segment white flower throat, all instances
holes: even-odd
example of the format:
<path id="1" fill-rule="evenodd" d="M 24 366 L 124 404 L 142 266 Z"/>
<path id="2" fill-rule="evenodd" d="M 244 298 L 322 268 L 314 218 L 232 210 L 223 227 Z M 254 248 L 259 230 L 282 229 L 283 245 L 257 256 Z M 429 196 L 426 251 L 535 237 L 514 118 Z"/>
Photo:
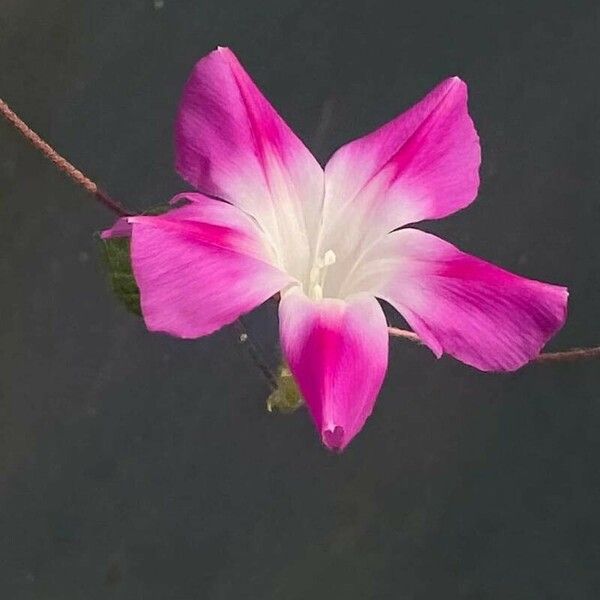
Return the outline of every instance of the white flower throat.
<path id="1" fill-rule="evenodd" d="M 337 258 L 333 250 L 328 249 L 322 257 L 317 256 L 314 264 L 310 270 L 309 277 L 309 283 L 308 296 L 315 300 L 321 300 L 323 297 L 323 289 L 328 268 L 336 262 Z"/>

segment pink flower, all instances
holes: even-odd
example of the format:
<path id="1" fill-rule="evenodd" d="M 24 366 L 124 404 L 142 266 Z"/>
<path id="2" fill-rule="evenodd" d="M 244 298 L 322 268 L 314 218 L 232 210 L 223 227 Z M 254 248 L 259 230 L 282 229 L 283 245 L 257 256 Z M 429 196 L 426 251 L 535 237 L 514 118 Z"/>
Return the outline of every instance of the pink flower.
<path id="1" fill-rule="evenodd" d="M 221 47 L 198 62 L 185 88 L 176 126 L 177 170 L 199 193 L 180 194 L 189 202 L 160 216 L 130 216 L 132 265 L 141 293 L 141 305 L 147 329 L 189 339 L 210 334 L 280 292 L 280 335 L 284 356 L 299 386 L 325 446 L 342 450 L 363 426 L 371 412 L 388 366 L 388 334 L 386 320 L 376 297 L 385 300 L 399 312 L 438 358 L 445 352 L 483 371 L 512 371 L 530 361 L 566 320 L 567 289 L 519 277 L 463 252 L 435 236 L 405 226 L 426 219 L 438 219 L 468 206 L 477 195 L 481 146 L 467 107 L 467 86 L 457 76 L 444 81 L 409 110 L 371 134 L 341 147 L 323 169 L 263 96 L 230 50 Z M 116 234 L 128 234 L 121 221 Z"/>

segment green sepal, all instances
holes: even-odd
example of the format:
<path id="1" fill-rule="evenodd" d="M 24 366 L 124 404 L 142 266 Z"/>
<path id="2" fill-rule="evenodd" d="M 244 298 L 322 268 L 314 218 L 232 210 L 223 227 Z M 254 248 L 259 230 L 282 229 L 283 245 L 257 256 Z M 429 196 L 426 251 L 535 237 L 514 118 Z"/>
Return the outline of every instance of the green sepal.
<path id="1" fill-rule="evenodd" d="M 296 382 L 287 366 L 283 365 L 279 368 L 277 379 L 277 387 L 269 396 L 267 400 L 267 409 L 270 413 L 275 411 L 280 413 L 289 414 L 294 412 L 304 405 L 304 401 L 297 386 Z"/>

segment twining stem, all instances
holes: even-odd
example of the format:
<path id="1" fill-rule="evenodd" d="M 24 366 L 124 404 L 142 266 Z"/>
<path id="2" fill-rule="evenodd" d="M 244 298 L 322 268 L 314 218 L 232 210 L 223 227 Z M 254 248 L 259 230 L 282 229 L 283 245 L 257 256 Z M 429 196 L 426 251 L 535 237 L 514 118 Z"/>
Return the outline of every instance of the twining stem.
<path id="1" fill-rule="evenodd" d="M 596 359 L 600 357 L 600 347 L 591 347 L 589 348 L 576 348 L 565 351 L 552 352 L 539 354 L 539 356 L 532 360 L 532 362 L 539 363 L 570 362 L 576 362 L 582 360 Z"/>
<path id="2" fill-rule="evenodd" d="M 127 210 L 103 191 L 90 179 L 63 157 L 25 123 L 8 105 L 5 101 L 0 98 L 0 114 L 30 143 L 52 162 L 55 166 L 88 192 L 94 195 L 96 199 L 112 211 L 121 216 L 126 216 L 130 214 Z"/>
<path id="3" fill-rule="evenodd" d="M 31 144 L 55 164 L 57 168 L 69 176 L 72 180 L 94 196 L 101 203 L 112 211 L 121 216 L 127 216 L 132 214 L 119 203 L 105 193 L 90 179 L 70 163 L 27 125 L 8 105 L 4 100 L 0 99 L 0 114 Z M 559 352 L 542 353 L 530 362 L 541 363 L 572 362 L 600 358 L 600 347 L 591 347 L 589 348 L 577 348 Z M 271 387 L 275 388 L 277 384 L 276 377 L 262 359 L 259 350 L 249 337 L 246 327 L 241 316 L 236 323 L 240 336 L 240 341 L 244 342 L 257 366 Z M 389 336 L 403 338 L 413 342 L 420 343 L 420 339 L 415 333 L 397 328 L 389 327 Z"/>

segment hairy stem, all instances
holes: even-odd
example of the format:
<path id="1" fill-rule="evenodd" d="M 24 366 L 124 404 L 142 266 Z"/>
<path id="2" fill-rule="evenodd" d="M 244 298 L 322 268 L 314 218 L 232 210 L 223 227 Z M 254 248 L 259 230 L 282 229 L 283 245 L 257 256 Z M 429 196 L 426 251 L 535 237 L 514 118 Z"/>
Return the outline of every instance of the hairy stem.
<path id="1" fill-rule="evenodd" d="M 8 105 L 4 100 L 0 99 L 0 114 L 32 145 L 38 150 L 73 181 L 95 197 L 102 204 L 120 216 L 126 216 L 130 214 L 127 210 L 98 187 L 97 184 L 81 172 L 62 156 L 25 123 Z"/>

